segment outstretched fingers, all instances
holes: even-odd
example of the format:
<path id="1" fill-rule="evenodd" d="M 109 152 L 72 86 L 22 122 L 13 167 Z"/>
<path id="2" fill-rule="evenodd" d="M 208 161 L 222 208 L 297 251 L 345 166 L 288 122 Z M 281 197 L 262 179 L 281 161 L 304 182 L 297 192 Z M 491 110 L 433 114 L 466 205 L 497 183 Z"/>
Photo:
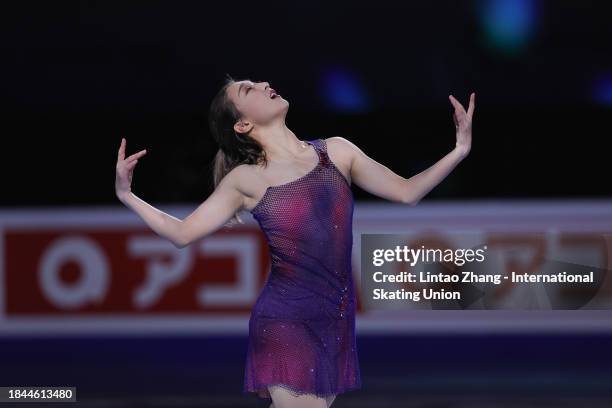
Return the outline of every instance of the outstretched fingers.
<path id="1" fill-rule="evenodd" d="M 451 95 L 449 95 L 449 98 L 451 103 L 454 107 L 456 112 L 461 112 L 465 113 L 465 111 L 463 107 L 458 100 Z"/>
<path id="2" fill-rule="evenodd" d="M 137 153 L 133 154 L 127 158 L 127 161 L 130 162 L 138 159 L 146 154 L 146 149 L 143 150 Z"/>
<path id="3" fill-rule="evenodd" d="M 125 154 L 125 148 L 126 142 L 125 138 L 122 138 L 120 146 L 118 152 L 118 161 L 123 160 L 124 160 Z"/>
<path id="4" fill-rule="evenodd" d="M 125 158 L 126 142 L 126 138 L 122 138 L 120 146 L 118 152 L 118 161 L 122 161 L 124 160 L 128 162 L 131 162 L 138 159 L 146 154 L 146 148 L 141 151 L 131 155 L 126 159 Z"/>
<path id="5" fill-rule="evenodd" d="M 472 118 L 474 109 L 475 107 L 475 94 L 473 91 L 470 97 L 470 101 L 468 109 L 467 114 L 470 118 Z"/>

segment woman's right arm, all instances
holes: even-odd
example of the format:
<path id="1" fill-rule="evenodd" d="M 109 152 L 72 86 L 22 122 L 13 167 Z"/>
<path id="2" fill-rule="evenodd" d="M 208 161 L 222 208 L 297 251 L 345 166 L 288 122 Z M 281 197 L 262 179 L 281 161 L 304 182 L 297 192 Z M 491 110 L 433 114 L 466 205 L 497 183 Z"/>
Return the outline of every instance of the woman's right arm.
<path id="1" fill-rule="evenodd" d="M 184 220 L 180 220 L 155 208 L 139 198 L 131 192 L 131 182 L 134 168 L 139 158 L 146 154 L 146 149 L 125 158 L 125 139 L 123 138 L 119 149 L 117 165 L 116 186 L 116 194 L 120 201 L 137 213 L 154 232 L 172 242 L 177 248 L 183 248 L 199 238 L 212 233 L 222 226 L 232 217 L 234 213 L 242 209 L 244 195 L 236 188 L 233 179 L 236 177 L 224 177 L 210 197 L 206 200 L 190 215 Z"/>

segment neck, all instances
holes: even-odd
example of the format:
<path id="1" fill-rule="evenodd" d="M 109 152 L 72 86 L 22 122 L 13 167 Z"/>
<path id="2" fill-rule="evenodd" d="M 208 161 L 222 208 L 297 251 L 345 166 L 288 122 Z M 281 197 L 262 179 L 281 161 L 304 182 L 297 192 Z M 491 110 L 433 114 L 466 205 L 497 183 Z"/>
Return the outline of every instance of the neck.
<path id="1" fill-rule="evenodd" d="M 291 131 L 284 123 L 279 125 L 275 125 L 262 129 L 260 133 L 266 136 L 260 136 L 258 140 L 262 145 L 268 157 L 273 160 L 277 158 L 282 158 L 295 156 L 301 154 L 308 145 L 306 143 L 299 140 L 293 131 Z"/>

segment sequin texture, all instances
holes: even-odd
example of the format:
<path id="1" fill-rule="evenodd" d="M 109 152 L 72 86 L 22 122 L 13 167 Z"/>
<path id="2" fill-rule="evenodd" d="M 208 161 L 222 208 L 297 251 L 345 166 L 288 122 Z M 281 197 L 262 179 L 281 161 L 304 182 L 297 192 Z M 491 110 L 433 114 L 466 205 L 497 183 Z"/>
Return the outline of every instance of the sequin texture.
<path id="1" fill-rule="evenodd" d="M 249 322 L 249 334 L 244 381 L 244 392 L 255 392 L 261 398 L 271 398 L 267 387 L 273 385 L 288 389 L 294 394 L 313 394 L 322 398 L 362 387 L 355 337 L 355 295 L 351 263 L 354 198 L 348 181 L 329 158 L 325 139 L 315 139 L 306 142 L 313 146 L 318 156 L 318 164 L 304 176 L 283 184 L 269 187 L 262 198 L 251 212 L 263 231 L 270 252 L 270 270 L 265 284 L 254 305 Z"/>

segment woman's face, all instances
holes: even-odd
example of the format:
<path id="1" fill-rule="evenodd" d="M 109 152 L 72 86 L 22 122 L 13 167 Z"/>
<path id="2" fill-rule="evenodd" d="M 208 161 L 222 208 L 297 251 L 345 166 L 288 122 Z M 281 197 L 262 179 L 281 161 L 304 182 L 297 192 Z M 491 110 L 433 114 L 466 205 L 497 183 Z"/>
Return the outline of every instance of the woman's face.
<path id="1" fill-rule="evenodd" d="M 264 126 L 276 120 L 280 119 L 284 120 L 285 115 L 289 105 L 288 101 L 283 98 L 279 95 L 272 97 L 274 90 L 267 82 L 253 82 L 249 80 L 233 82 L 227 89 L 228 96 L 233 102 L 245 121 Z"/>

